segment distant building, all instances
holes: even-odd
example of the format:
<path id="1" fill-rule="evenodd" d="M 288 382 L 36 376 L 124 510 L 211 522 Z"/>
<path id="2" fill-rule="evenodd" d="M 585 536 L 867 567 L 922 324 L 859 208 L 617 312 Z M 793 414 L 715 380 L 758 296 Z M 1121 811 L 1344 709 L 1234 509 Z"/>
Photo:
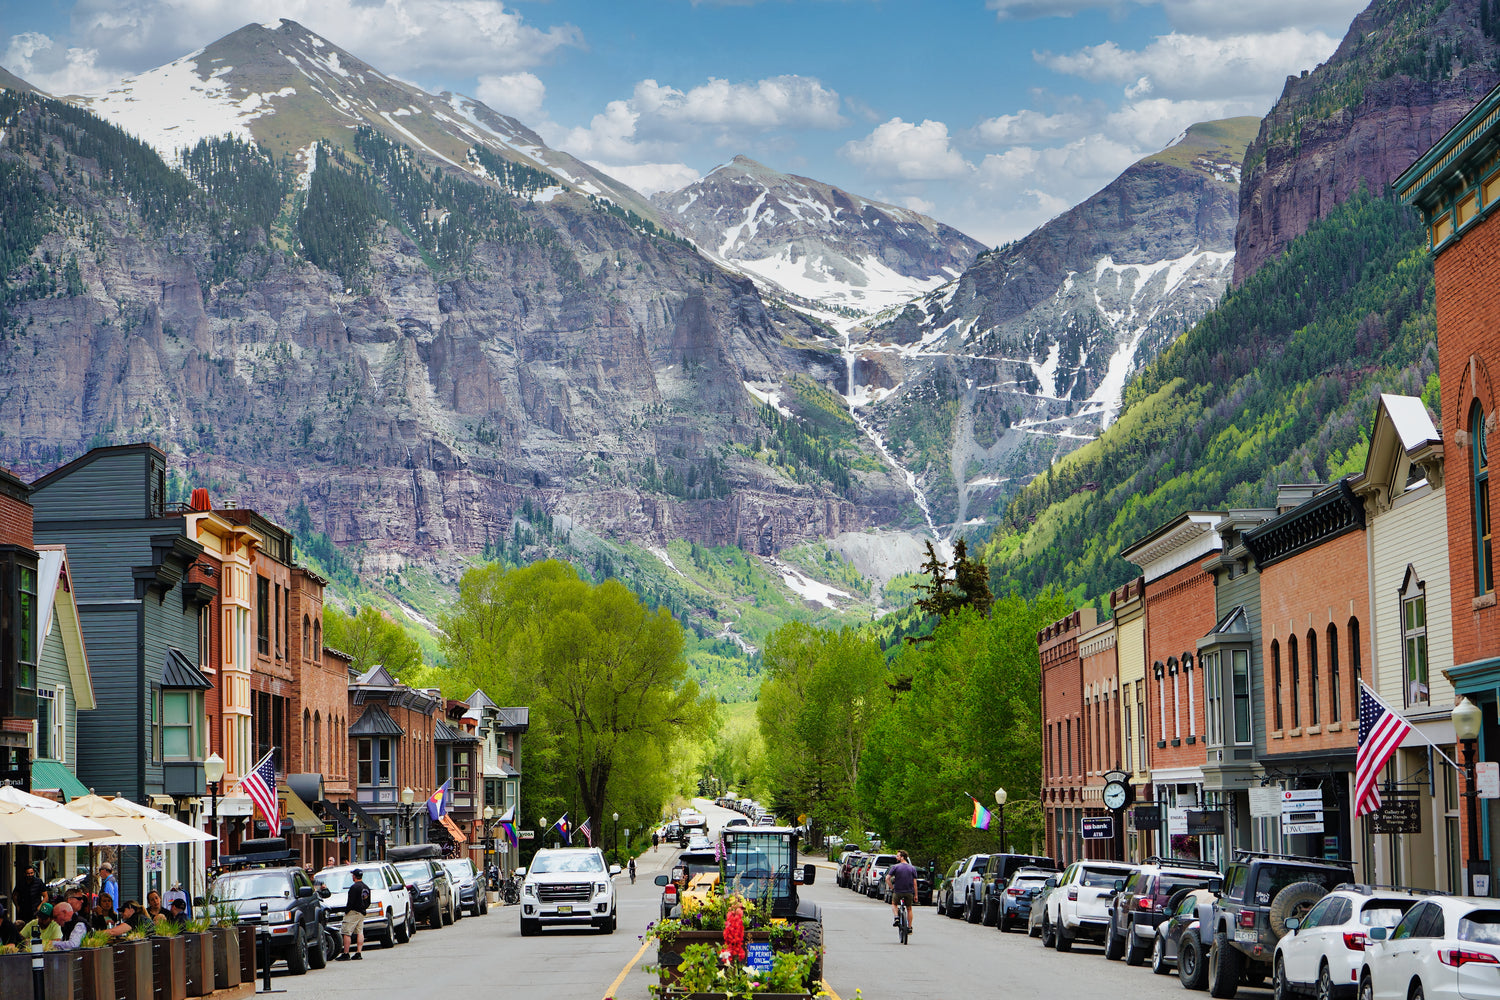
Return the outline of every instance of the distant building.
<path id="1" fill-rule="evenodd" d="M 1112 591 L 1110 598 L 1115 634 L 1119 692 L 1118 707 L 1120 716 L 1116 730 L 1120 744 L 1120 769 L 1128 774 L 1136 805 L 1128 811 L 1125 820 L 1125 859 L 1139 861 L 1150 855 L 1161 823 L 1157 808 L 1152 801 L 1148 739 L 1145 628 L 1144 579 L 1139 577 Z"/>
<path id="2" fill-rule="evenodd" d="M 429 692 L 414 689 L 396 680 L 383 666 L 377 665 L 348 682 L 350 755 L 355 767 L 355 789 L 357 806 L 374 821 L 386 846 L 426 842 L 427 825 L 426 803 L 435 788 L 435 732 L 444 699 Z"/>
<path id="3" fill-rule="evenodd" d="M 1043 776 L 1041 800 L 1044 811 L 1047 850 L 1059 863 L 1068 864 L 1085 856 L 1083 835 L 1084 793 L 1088 749 L 1085 723 L 1083 673 L 1079 645 L 1081 636 L 1097 625 L 1096 609 L 1084 607 L 1047 626 L 1037 634 L 1042 686 L 1043 744 Z"/>

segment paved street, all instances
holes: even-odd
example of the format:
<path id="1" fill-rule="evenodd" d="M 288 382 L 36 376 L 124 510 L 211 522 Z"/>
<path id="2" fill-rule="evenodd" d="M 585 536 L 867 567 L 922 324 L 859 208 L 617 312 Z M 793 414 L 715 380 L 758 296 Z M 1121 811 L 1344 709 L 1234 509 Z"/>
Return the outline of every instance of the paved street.
<path id="1" fill-rule="evenodd" d="M 548 930 L 537 938 L 521 939 L 515 911 L 495 906 L 485 918 L 469 917 L 441 931 L 421 930 L 411 943 L 391 949 L 369 948 L 362 963 L 339 963 L 299 978 L 278 971 L 273 984 L 292 1000 L 455 995 L 501 988 L 509 996 L 532 998 L 647 1000 L 651 979 L 639 966 L 654 959 L 654 948 L 642 952 L 641 934 L 658 913 L 659 891 L 651 879 L 669 865 L 676 851 L 663 848 L 644 856 L 634 887 L 623 877 L 619 885 L 620 928 L 614 935 Z M 803 889 L 824 908 L 827 949 L 824 974 L 832 996 L 852 1000 L 858 990 L 863 1000 L 961 1000 L 1003 992 L 1025 997 L 1056 995 L 1072 1000 L 1118 998 L 1134 1000 L 1186 1000 L 1178 980 L 1102 959 L 1102 949 L 1080 944 L 1072 954 L 1058 954 L 1019 933 L 1002 935 L 995 929 L 937 916 L 933 908 L 921 908 L 910 945 L 899 946 L 886 906 L 835 886 L 830 863 L 821 862 L 816 884 Z M 699 801 L 714 828 L 733 814 Z M 1241 990 L 1244 1000 L 1269 1000 L 1269 991 Z"/>

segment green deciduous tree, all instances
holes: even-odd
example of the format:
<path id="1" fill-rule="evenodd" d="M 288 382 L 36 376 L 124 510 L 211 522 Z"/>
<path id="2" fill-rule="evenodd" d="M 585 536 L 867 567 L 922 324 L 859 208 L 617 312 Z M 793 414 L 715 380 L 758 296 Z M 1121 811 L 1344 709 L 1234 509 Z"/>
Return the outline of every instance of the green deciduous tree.
<path id="1" fill-rule="evenodd" d="M 352 617 L 332 606 L 324 607 L 323 624 L 324 644 L 353 656 L 353 668 L 361 673 L 377 665 L 382 665 L 399 679 L 422 665 L 422 655 L 419 645 L 402 626 L 368 603 Z"/>
<path id="2" fill-rule="evenodd" d="M 550 559 L 518 570 L 492 564 L 465 573 L 457 601 L 444 622 L 446 653 L 463 688 L 479 687 L 500 700 L 532 708 L 526 760 L 531 809 L 575 809 L 602 831 L 604 816 L 617 811 L 634 826 L 655 820 L 678 778 L 673 765 L 678 748 L 708 736 L 716 706 L 688 679 L 681 626 L 664 610 L 653 611 L 614 578 L 595 585 L 580 578 L 573 566 Z"/>

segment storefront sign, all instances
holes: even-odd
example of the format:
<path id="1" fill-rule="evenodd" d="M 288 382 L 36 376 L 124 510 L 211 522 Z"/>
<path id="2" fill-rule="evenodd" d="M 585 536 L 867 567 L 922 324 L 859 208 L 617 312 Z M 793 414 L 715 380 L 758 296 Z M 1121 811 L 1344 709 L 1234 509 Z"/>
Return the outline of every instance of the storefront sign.
<path id="1" fill-rule="evenodd" d="M 1281 789 L 1276 786 L 1255 786 L 1248 789 L 1250 815 L 1257 818 L 1266 817 L 1278 817 L 1281 812 Z"/>
<path id="2" fill-rule="evenodd" d="M 1491 799 L 1500 798 L 1500 762 L 1476 762 L 1475 767 L 1477 792 L 1480 798 Z"/>
<path id="3" fill-rule="evenodd" d="M 534 830 L 520 830 L 517 834 L 518 840 L 534 840 L 536 835 Z"/>
<path id="4" fill-rule="evenodd" d="M 1159 806 L 1154 804 L 1135 806 L 1131 811 L 1131 819 L 1133 828 L 1137 831 L 1155 831 L 1161 828 L 1161 811 Z"/>
<path id="5" fill-rule="evenodd" d="M 1371 822 L 1371 832 L 1378 834 L 1418 834 L 1422 832 L 1420 801 L 1419 795 L 1401 796 L 1387 792 L 1382 794 L 1382 804 L 1380 809 L 1369 814 Z"/>
<path id="6" fill-rule="evenodd" d="M 1222 810 L 1187 810 L 1186 825 L 1186 834 L 1191 835 L 1223 835 L 1225 831 L 1225 816 Z"/>
<path id="7" fill-rule="evenodd" d="M 1287 835 L 1324 833 L 1324 823 L 1322 793 L 1321 789 L 1308 789 L 1304 790 L 1284 790 L 1280 793 L 1282 833 Z"/>
<path id="8" fill-rule="evenodd" d="M 1082 817 L 1081 822 L 1081 834 L 1083 840 L 1108 840 L 1114 838 L 1114 821 L 1112 816 L 1104 816 L 1102 817 Z"/>
<path id="9" fill-rule="evenodd" d="M 1188 831 L 1187 815 L 1189 810 L 1185 807 L 1169 807 L 1167 811 L 1167 833 L 1172 836 L 1187 835 Z"/>

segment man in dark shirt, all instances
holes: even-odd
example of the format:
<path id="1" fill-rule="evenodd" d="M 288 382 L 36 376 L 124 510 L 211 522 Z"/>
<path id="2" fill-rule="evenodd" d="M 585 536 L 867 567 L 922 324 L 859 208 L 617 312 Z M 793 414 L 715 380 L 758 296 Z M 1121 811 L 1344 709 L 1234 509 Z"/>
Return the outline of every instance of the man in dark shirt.
<path id="1" fill-rule="evenodd" d="M 907 853 L 903 850 L 897 852 L 898 862 L 888 870 L 886 878 L 892 894 L 893 927 L 899 921 L 898 906 L 903 898 L 908 904 L 907 910 L 908 928 L 914 928 L 914 914 L 916 907 L 916 870 L 910 863 Z"/>
<path id="2" fill-rule="evenodd" d="M 24 922 L 34 917 L 38 906 L 45 898 L 46 890 L 45 884 L 38 876 L 34 866 L 28 865 L 24 876 L 16 887 L 17 918 Z"/>
<path id="3" fill-rule="evenodd" d="M 341 929 L 343 938 L 344 953 L 339 956 L 339 960 L 362 960 L 363 934 L 363 923 L 371 898 L 370 888 L 362 881 L 362 870 L 354 869 L 351 874 L 353 879 L 348 890 L 345 914 Z M 351 943 L 356 943 L 356 949 L 351 957 L 350 951 Z"/>

